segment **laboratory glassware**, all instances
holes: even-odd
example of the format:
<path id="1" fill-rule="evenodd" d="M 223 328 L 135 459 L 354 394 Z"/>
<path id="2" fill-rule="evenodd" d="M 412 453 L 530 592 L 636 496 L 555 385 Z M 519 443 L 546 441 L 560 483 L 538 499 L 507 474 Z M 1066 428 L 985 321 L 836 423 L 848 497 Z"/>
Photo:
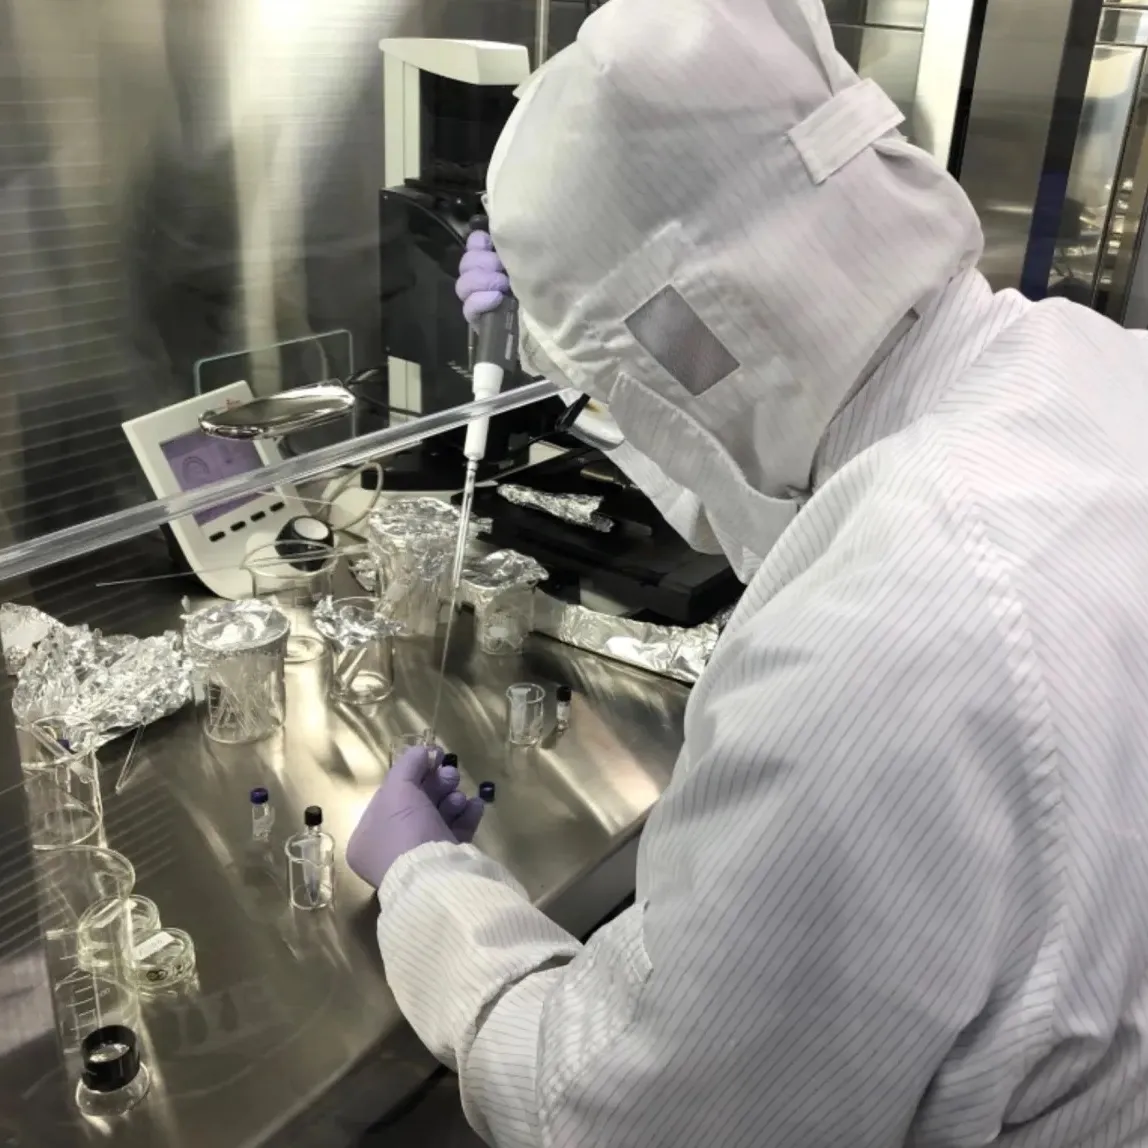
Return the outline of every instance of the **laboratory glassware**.
<path id="1" fill-rule="evenodd" d="M 323 655 L 324 641 L 314 628 L 312 613 L 315 603 L 330 594 L 338 555 L 333 547 L 317 542 L 297 540 L 281 540 L 276 543 L 258 547 L 245 557 L 244 565 L 251 577 L 253 596 L 268 601 L 287 617 L 290 628 L 286 651 L 286 661 L 293 664 L 311 661 Z"/>
<path id="2" fill-rule="evenodd" d="M 304 830 L 290 837 L 285 847 L 288 864 L 289 886 L 291 903 L 296 909 L 311 910 L 324 908 L 332 905 L 334 894 L 334 867 L 335 845 L 333 838 L 322 830 L 323 813 L 318 806 L 307 807 L 304 813 Z"/>
<path id="3" fill-rule="evenodd" d="M 539 743 L 542 737 L 544 717 L 545 691 L 541 686 L 531 683 L 518 683 L 509 687 L 506 693 L 508 736 L 510 744 L 518 746 L 533 746 Z"/>
<path id="4" fill-rule="evenodd" d="M 484 781 L 479 784 L 478 789 L 478 797 L 485 805 L 494 804 L 496 793 L 496 784 L 491 781 Z"/>
<path id="5" fill-rule="evenodd" d="M 556 689 L 556 728 L 560 733 L 569 728 L 571 714 L 572 692 L 571 687 L 562 685 Z"/>
<path id="6" fill-rule="evenodd" d="M 475 601 L 475 616 L 476 638 L 479 646 L 485 653 L 501 656 L 517 654 L 522 652 L 528 635 L 533 626 L 535 597 L 533 584 L 519 584 L 497 593 L 486 595 Z"/>
<path id="7" fill-rule="evenodd" d="M 275 808 L 270 802 L 268 789 L 261 787 L 251 789 L 250 798 L 252 829 L 252 839 L 259 841 L 265 841 L 269 839 L 275 820 Z"/>
<path id="8" fill-rule="evenodd" d="M 94 746 L 95 732 L 89 727 L 67 727 L 59 718 L 42 718 L 18 727 L 18 742 L 21 754 L 23 785 L 28 805 L 29 829 L 33 847 L 39 851 L 83 844 L 103 845 L 103 812 L 98 763 Z"/>
<path id="9" fill-rule="evenodd" d="M 119 957 L 117 946 L 120 940 L 118 930 L 102 928 L 98 920 L 85 913 L 78 925 L 78 951 L 81 956 L 83 967 L 90 972 L 101 971 L 114 966 Z M 158 906 L 149 898 L 133 893 L 129 899 L 129 910 L 131 918 L 132 942 L 137 947 L 142 940 L 160 929 L 160 916 Z"/>
<path id="10" fill-rule="evenodd" d="M 134 982 L 133 901 L 134 871 L 129 861 L 117 852 L 82 844 L 34 854 L 40 915 L 59 1034 L 65 1050 L 75 1050 L 88 1033 L 110 1024 L 136 1025 L 139 1015 L 139 994 Z"/>
<path id="11" fill-rule="evenodd" d="M 393 644 L 397 625 L 379 615 L 378 603 L 374 599 L 363 597 L 341 598 L 331 604 L 331 621 L 337 625 L 327 637 L 331 658 L 330 696 L 336 700 L 358 705 L 375 704 L 387 698 L 394 688 Z"/>
<path id="12" fill-rule="evenodd" d="M 221 743 L 240 744 L 261 740 L 282 726 L 285 714 L 285 657 L 289 624 L 282 613 L 262 601 L 249 600 L 212 605 L 190 616 L 185 622 L 185 648 L 193 664 L 193 695 L 204 733 L 210 739 Z"/>
<path id="13" fill-rule="evenodd" d="M 134 952 L 135 977 L 140 991 L 146 994 L 170 989 L 195 977 L 197 972 L 195 949 L 191 937 L 183 930 L 161 926 L 145 937 L 136 938 Z"/>
<path id="14" fill-rule="evenodd" d="M 94 1119 L 106 1119 L 124 1115 L 139 1103 L 147 1094 L 150 1084 L 149 1072 L 140 1057 L 138 1037 L 131 1026 L 113 1024 L 96 1029 L 85 1037 L 81 1046 L 82 1073 L 75 1092 L 76 1103 L 83 1114 Z"/>
<path id="15" fill-rule="evenodd" d="M 433 745 L 432 735 L 428 729 L 418 733 L 407 733 L 398 735 L 391 740 L 389 750 L 389 764 L 392 768 L 401 754 L 412 747 L 424 747 Z"/>
<path id="16" fill-rule="evenodd" d="M 370 526 L 369 553 L 375 568 L 380 613 L 396 625 L 396 637 L 434 637 L 438 627 L 443 601 L 446 595 L 453 532 L 445 522 L 433 521 L 425 524 L 425 529 L 417 530 L 411 522 L 372 519 Z"/>

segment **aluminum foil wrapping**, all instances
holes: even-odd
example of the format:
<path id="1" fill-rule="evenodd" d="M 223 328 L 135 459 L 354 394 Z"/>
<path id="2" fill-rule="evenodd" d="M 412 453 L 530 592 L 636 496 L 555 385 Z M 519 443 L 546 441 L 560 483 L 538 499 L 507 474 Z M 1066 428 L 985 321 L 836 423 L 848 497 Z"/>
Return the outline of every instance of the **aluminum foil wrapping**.
<path id="1" fill-rule="evenodd" d="M 376 561 L 383 560 L 396 552 L 411 556 L 412 561 L 420 562 L 429 571 L 432 565 L 436 567 L 444 557 L 448 561 L 458 535 L 460 516 L 457 508 L 441 500 L 425 496 L 389 499 L 369 515 L 368 551 Z M 491 529 L 491 520 L 472 517 L 468 532 L 470 540 Z"/>
<path id="2" fill-rule="evenodd" d="M 106 636 L 85 626 L 65 627 L 58 624 L 27 657 L 13 693 L 13 711 L 19 721 L 30 722 L 40 718 L 57 718 L 76 739 L 85 726 L 94 729 L 96 746 L 104 744 L 126 730 L 152 722 L 182 707 L 191 697 L 190 673 L 180 636 L 173 632 L 145 639 L 122 635 Z"/>
<path id="3" fill-rule="evenodd" d="M 396 627 L 393 622 L 378 615 L 373 601 L 361 599 L 341 600 L 325 597 L 316 604 L 313 611 L 313 621 L 316 631 L 340 650 L 358 649 L 388 635 L 394 635 Z"/>
<path id="4" fill-rule="evenodd" d="M 609 533 L 615 526 L 614 521 L 598 512 L 602 502 L 602 496 L 574 494 L 559 495 L 540 492 L 527 487 L 513 484 L 505 484 L 497 487 L 498 494 L 510 503 L 547 513 L 553 517 L 603 533 Z"/>
<path id="5" fill-rule="evenodd" d="M 185 617 L 184 633 L 188 654 L 197 662 L 263 649 L 285 640 L 289 629 L 289 620 L 277 609 L 262 599 L 246 599 L 237 601 L 213 604 Z"/>
<path id="6" fill-rule="evenodd" d="M 18 673 L 37 644 L 53 632 L 61 628 L 61 623 L 34 607 L 12 603 L 3 603 L 0 607 L 0 638 L 3 644 L 7 672 L 12 676 Z"/>
<path id="7" fill-rule="evenodd" d="M 369 594 L 373 594 L 377 591 L 378 583 L 378 575 L 374 561 L 369 558 L 358 558 L 352 560 L 349 564 L 352 575 L 358 584 Z"/>
<path id="8" fill-rule="evenodd" d="M 561 603 L 544 595 L 536 595 L 535 630 L 572 646 L 688 683 L 696 682 L 713 652 L 720 633 L 718 625 L 712 621 L 693 628 L 663 626 L 599 613 L 585 607 Z"/>
<path id="9" fill-rule="evenodd" d="M 464 568 L 460 590 L 460 600 L 472 605 L 495 598 L 500 594 L 521 587 L 532 587 L 548 578 L 547 570 L 533 558 L 512 550 L 500 550 L 469 562 Z"/>

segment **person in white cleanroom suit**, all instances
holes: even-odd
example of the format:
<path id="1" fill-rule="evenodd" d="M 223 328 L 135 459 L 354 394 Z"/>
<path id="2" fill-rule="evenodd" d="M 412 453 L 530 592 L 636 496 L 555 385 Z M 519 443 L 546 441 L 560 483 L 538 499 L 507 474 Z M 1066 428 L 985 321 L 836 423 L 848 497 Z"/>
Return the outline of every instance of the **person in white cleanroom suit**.
<path id="1" fill-rule="evenodd" d="M 1104 1148 L 1148 1144 L 1148 344 L 1086 308 L 992 291 L 976 269 L 983 239 L 971 205 L 951 177 L 898 134 L 896 108 L 838 56 L 815 0 L 614 0 L 527 84 L 494 159 L 488 189 L 493 252 L 473 251 L 460 289 L 472 314 L 509 282 L 520 303 L 529 359 L 546 377 L 606 402 L 627 442 L 618 458 L 701 546 L 721 545 L 749 586 L 689 702 L 681 759 L 641 838 L 636 904 L 581 945 L 537 911 L 505 869 L 447 832 L 463 798 L 438 816 L 418 762 L 382 786 L 349 848 L 351 866 L 379 885 L 381 954 L 398 1004 L 427 1046 L 459 1072 L 465 1112 L 482 1137 L 507 1148 L 877 1148 L 1001 1144 L 1016 1148 Z"/>

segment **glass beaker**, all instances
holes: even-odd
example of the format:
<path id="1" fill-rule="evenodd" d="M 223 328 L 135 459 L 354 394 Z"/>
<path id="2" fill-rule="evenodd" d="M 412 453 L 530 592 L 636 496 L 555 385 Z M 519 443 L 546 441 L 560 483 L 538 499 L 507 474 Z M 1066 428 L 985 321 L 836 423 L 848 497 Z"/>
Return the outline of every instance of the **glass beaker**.
<path id="1" fill-rule="evenodd" d="M 293 907 L 304 910 L 313 910 L 328 907 L 333 903 L 335 878 L 334 865 L 335 851 L 333 838 L 322 829 L 322 810 L 318 807 L 308 807 L 304 815 L 305 829 L 289 838 L 285 846 L 285 853 L 288 859 L 290 899 Z"/>
<path id="2" fill-rule="evenodd" d="M 251 576 L 253 596 L 271 602 L 288 620 L 290 630 L 286 650 L 286 662 L 294 664 L 311 661 L 321 656 L 324 650 L 323 638 L 315 631 L 312 616 L 314 605 L 322 598 L 330 595 L 338 553 L 328 545 L 303 541 L 284 540 L 256 548 L 245 557 L 244 566 Z"/>
<path id="3" fill-rule="evenodd" d="M 136 981 L 141 991 L 147 994 L 170 990 L 195 978 L 197 970 L 194 942 L 184 930 L 162 926 L 147 936 L 136 938 L 134 953 Z"/>
<path id="4" fill-rule="evenodd" d="M 388 698 L 394 686 L 393 649 L 395 624 L 379 615 L 378 604 L 373 598 L 353 597 L 324 602 L 317 613 L 317 627 L 326 638 L 331 658 L 330 696 L 334 699 L 356 705 L 374 704 Z"/>
<path id="5" fill-rule="evenodd" d="M 499 592 L 489 593 L 475 599 L 475 629 L 478 645 L 485 653 L 501 656 L 521 653 L 533 624 L 534 612 L 534 584 L 520 584 Z"/>
<path id="6" fill-rule="evenodd" d="M 111 850 L 80 844 L 35 854 L 38 899 L 59 1036 L 66 1051 L 77 1049 L 86 1035 L 106 1025 L 138 1025 L 139 997 L 134 981 L 132 886 L 136 875 L 128 859 Z"/>
<path id="7" fill-rule="evenodd" d="M 90 727 L 69 727 L 59 718 L 43 718 L 18 727 L 24 789 L 28 805 L 30 835 L 34 849 L 47 850 L 82 844 L 103 844 L 103 814 L 98 763 L 94 746 L 95 734 Z"/>
<path id="8" fill-rule="evenodd" d="M 447 588 L 446 583 L 458 530 L 458 512 L 446 503 L 432 498 L 398 498 L 381 506 L 369 519 L 368 553 L 374 566 L 381 614 L 396 623 L 398 637 L 432 636 L 436 633 Z"/>
<path id="9" fill-rule="evenodd" d="M 433 637 L 437 631 L 444 598 L 444 581 L 451 557 L 445 544 L 427 543 L 419 546 L 408 545 L 398 546 L 388 552 L 382 565 L 378 568 L 379 608 L 382 615 L 394 623 L 397 637 Z"/>
<path id="10" fill-rule="evenodd" d="M 117 946 L 120 939 L 118 929 L 108 929 L 105 921 L 101 921 L 99 915 L 91 915 L 90 909 L 80 919 L 77 930 L 78 934 L 77 957 L 82 967 L 93 972 L 114 968 L 118 958 Z M 129 899 L 129 911 L 131 915 L 132 943 L 138 951 L 141 942 L 160 930 L 160 917 L 158 907 L 151 899 L 133 893 Z"/>
<path id="11" fill-rule="evenodd" d="M 205 735 L 213 741 L 230 744 L 243 744 L 265 738 L 283 725 L 286 700 L 284 666 L 289 624 L 283 614 L 266 603 L 255 599 L 209 606 L 185 620 L 185 648 L 193 663 L 193 695 Z"/>
<path id="12" fill-rule="evenodd" d="M 509 744 L 519 746 L 534 746 L 541 741 L 543 731 L 545 691 L 541 686 L 531 683 L 518 683 L 509 687 L 506 694 L 508 735 Z"/>
<path id="13" fill-rule="evenodd" d="M 86 1035 L 81 1045 L 82 1075 L 76 1086 L 75 1099 L 81 1113 L 95 1120 L 107 1120 L 122 1116 L 138 1104 L 146 1095 L 150 1086 L 150 1074 L 140 1058 L 138 1037 L 132 1027 L 116 1024 L 102 1027 Z"/>
<path id="14" fill-rule="evenodd" d="M 433 744 L 430 738 L 430 731 L 426 730 L 420 733 L 408 733 L 398 735 L 391 740 L 389 752 L 389 765 L 393 766 L 401 754 L 413 747 L 427 747 Z"/>

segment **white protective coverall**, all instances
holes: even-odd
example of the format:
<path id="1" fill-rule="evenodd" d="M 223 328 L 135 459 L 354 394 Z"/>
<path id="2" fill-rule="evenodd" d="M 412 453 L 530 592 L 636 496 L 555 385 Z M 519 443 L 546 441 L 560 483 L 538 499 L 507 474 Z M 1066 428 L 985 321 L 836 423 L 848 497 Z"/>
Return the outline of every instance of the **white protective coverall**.
<path id="1" fill-rule="evenodd" d="M 631 447 L 628 465 L 657 471 L 657 496 L 686 528 L 719 540 L 751 582 L 688 707 L 682 757 L 641 838 L 636 905 L 581 945 L 533 908 L 511 876 L 473 847 L 429 844 L 400 857 L 381 887 L 380 945 L 401 1009 L 430 1048 L 459 1072 L 466 1115 L 488 1140 L 515 1148 L 876 1148 L 1002 1144 L 1017 1148 L 1103 1148 L 1148 1144 L 1148 349 L 1141 338 L 1074 304 L 993 293 L 975 269 L 982 238 L 970 205 L 952 179 L 895 133 L 896 109 L 841 61 L 815 0 L 613 0 L 530 83 L 497 155 L 489 191 L 492 233 L 522 307 L 533 359 L 554 378 L 607 401 Z"/>

